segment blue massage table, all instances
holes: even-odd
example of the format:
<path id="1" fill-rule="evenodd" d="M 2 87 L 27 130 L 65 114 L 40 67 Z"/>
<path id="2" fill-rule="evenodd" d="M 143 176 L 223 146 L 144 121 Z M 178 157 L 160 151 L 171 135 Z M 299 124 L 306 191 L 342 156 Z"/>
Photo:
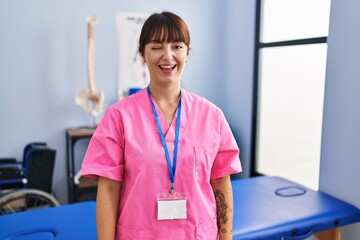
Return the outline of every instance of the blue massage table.
<path id="1" fill-rule="evenodd" d="M 0 216 L 0 240 L 51 240 L 55 239 L 60 240 L 97 240 L 97 237 L 95 221 L 95 201 L 90 202 L 84 202 L 56 207 L 34 210 L 18 213 Z"/>
<path id="2" fill-rule="evenodd" d="M 360 221 L 360 209 L 352 205 L 321 192 L 308 189 L 298 184 L 279 177 L 274 177 L 263 176 L 236 180 L 232 181 L 234 202 L 233 240 L 272 240 L 305 239 L 314 233 L 318 239 L 331 240 L 339 239 L 339 227 Z"/>
<path id="3" fill-rule="evenodd" d="M 302 186 L 278 177 L 253 177 L 255 178 L 241 179 L 232 181 L 234 198 L 233 240 L 277 240 L 304 239 L 314 233 L 318 233 L 317 238 L 326 240 L 339 239 L 333 233 L 321 235 L 321 233 L 360 221 L 360 210 L 347 203 L 323 193 L 310 190 Z M 0 216 L 0 240 L 48 240 L 52 239 L 63 240 L 81 239 L 88 240 L 96 240 L 95 213 L 95 202 L 83 202 L 63 206 Z"/>

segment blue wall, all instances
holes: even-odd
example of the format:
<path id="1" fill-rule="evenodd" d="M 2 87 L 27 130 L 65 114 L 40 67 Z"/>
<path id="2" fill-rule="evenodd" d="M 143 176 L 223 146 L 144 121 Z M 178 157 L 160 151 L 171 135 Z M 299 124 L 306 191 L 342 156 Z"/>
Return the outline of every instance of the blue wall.
<path id="1" fill-rule="evenodd" d="M 255 44 L 255 1 L 249 0 L 244 1 L 232 0 L 226 1 L 225 16 L 225 44 L 223 49 L 224 53 L 224 75 L 222 89 L 222 107 L 232 128 L 234 135 L 239 144 L 243 170 L 242 177 L 248 177 L 250 173 L 251 136 L 252 120 L 253 75 L 254 52 Z"/>
<path id="2" fill-rule="evenodd" d="M 65 155 L 65 128 L 92 125 L 92 120 L 83 109 L 75 104 L 74 99 L 77 92 L 87 88 L 86 63 L 87 31 L 85 19 L 94 12 L 98 17 L 100 22 L 96 25 L 96 45 L 95 74 L 97 88 L 105 93 L 105 108 L 117 100 L 116 82 L 117 78 L 117 52 L 115 15 L 117 11 L 150 13 L 163 10 L 171 10 L 182 16 L 188 24 L 192 35 L 192 51 L 182 79 L 185 87 L 209 99 L 222 108 L 229 120 L 241 148 L 241 156 L 245 171 L 241 176 L 248 176 L 250 134 L 251 96 L 253 41 L 254 1 L 232 1 L 200 0 L 168 1 L 162 0 L 148 1 L 144 0 L 132 1 L 128 0 L 118 1 L 72 0 L 52 1 L 43 0 L 29 1 L 21 1 L 1 0 L 0 5 L 0 131 L 0 157 L 15 157 L 21 160 L 23 147 L 30 141 L 45 141 L 57 151 L 53 189 L 62 203 L 67 202 L 67 195 Z M 79 141 L 77 145 L 77 159 L 81 159 L 84 153 L 87 141 Z"/>
<path id="3" fill-rule="evenodd" d="M 42 0 L 25 1 L 1 0 L 0 6 L 0 157 L 12 156 L 20 159 L 24 145 L 31 141 L 46 141 L 52 147 L 57 148 L 56 170 L 54 178 L 54 189 L 62 203 L 66 203 L 65 142 L 65 128 L 92 124 L 91 118 L 81 108 L 74 103 L 74 98 L 78 91 L 86 88 L 86 18 L 94 13 L 101 19 L 96 27 L 97 35 L 95 69 L 98 89 L 104 90 L 106 98 L 105 107 L 117 100 L 116 85 L 117 71 L 115 15 L 117 11 L 151 13 L 155 11 L 170 10 L 182 16 L 188 24 L 192 34 L 192 52 L 183 76 L 184 86 L 189 89 L 209 99 L 222 108 L 232 127 L 241 149 L 241 155 L 244 171 L 240 176 L 247 177 L 249 173 L 252 93 L 255 5 L 254 0 L 229 0 L 225 1 L 207 0 L 187 0 L 170 2 L 165 0 L 137 1 L 125 0 L 121 1 L 109 0 L 100 2 L 95 0 L 56 0 L 52 1 Z M 360 115 L 359 109 L 360 95 L 359 77 L 360 53 L 359 45 L 360 33 L 360 3 L 356 0 L 332 0 L 326 85 L 322 149 L 320 189 L 350 202 L 360 207 L 359 169 Z M 360 239 L 359 224 L 345 228 L 342 235 L 346 239 Z M 79 142 L 81 150 L 86 147 L 86 142 Z"/>
<path id="4" fill-rule="evenodd" d="M 360 208 L 360 176 L 359 172 L 360 168 L 360 79 L 360 9 L 360 2 L 357 0 L 332 0 L 330 23 L 328 42 L 328 55 L 325 92 L 323 125 L 320 177 L 320 190 L 345 200 L 355 205 Z M 360 239 L 360 222 L 351 226 L 346 227 L 342 233 L 342 239 Z"/>

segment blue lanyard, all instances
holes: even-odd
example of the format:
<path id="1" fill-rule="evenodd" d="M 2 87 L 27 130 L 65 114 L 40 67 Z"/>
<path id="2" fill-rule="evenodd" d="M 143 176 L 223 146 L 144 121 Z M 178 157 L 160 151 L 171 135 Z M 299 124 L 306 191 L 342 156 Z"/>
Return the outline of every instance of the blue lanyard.
<path id="1" fill-rule="evenodd" d="M 173 163 L 171 167 L 171 164 L 170 157 L 166 142 L 165 143 L 165 138 L 162 130 L 156 108 L 152 100 L 149 87 L 147 87 L 147 92 L 151 103 L 155 118 L 158 130 L 162 143 L 164 149 L 168 167 L 169 172 L 170 176 L 171 185 L 170 190 L 170 194 L 173 195 L 174 191 L 174 184 L 176 167 L 177 159 L 178 148 L 179 138 L 180 125 L 181 111 L 181 95 L 178 105 L 176 124 L 175 139 L 173 157 Z"/>

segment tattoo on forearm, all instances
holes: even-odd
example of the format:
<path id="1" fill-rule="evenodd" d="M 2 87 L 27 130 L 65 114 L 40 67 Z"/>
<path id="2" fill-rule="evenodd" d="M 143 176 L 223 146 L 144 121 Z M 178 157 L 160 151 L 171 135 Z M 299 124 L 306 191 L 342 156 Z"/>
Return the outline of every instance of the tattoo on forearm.
<path id="1" fill-rule="evenodd" d="M 225 201 L 225 197 L 222 191 L 217 189 L 217 190 L 214 191 L 215 198 L 216 200 L 217 210 L 218 228 L 221 229 L 221 225 L 224 224 L 225 224 L 228 222 L 229 218 L 227 214 L 227 210 L 229 207 Z M 221 231 L 225 234 L 226 230 L 224 227 Z"/>

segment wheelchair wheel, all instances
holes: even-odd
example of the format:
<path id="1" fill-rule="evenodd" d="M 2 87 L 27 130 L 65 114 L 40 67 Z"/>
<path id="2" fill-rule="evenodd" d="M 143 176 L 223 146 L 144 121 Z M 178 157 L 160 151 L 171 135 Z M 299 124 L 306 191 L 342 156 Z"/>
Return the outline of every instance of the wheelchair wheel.
<path id="1" fill-rule="evenodd" d="M 10 191 L 0 196 L 0 215 L 10 214 L 20 212 L 37 209 L 51 207 L 59 206 L 60 205 L 56 198 L 44 191 L 35 189 L 20 189 L 18 190 Z"/>

